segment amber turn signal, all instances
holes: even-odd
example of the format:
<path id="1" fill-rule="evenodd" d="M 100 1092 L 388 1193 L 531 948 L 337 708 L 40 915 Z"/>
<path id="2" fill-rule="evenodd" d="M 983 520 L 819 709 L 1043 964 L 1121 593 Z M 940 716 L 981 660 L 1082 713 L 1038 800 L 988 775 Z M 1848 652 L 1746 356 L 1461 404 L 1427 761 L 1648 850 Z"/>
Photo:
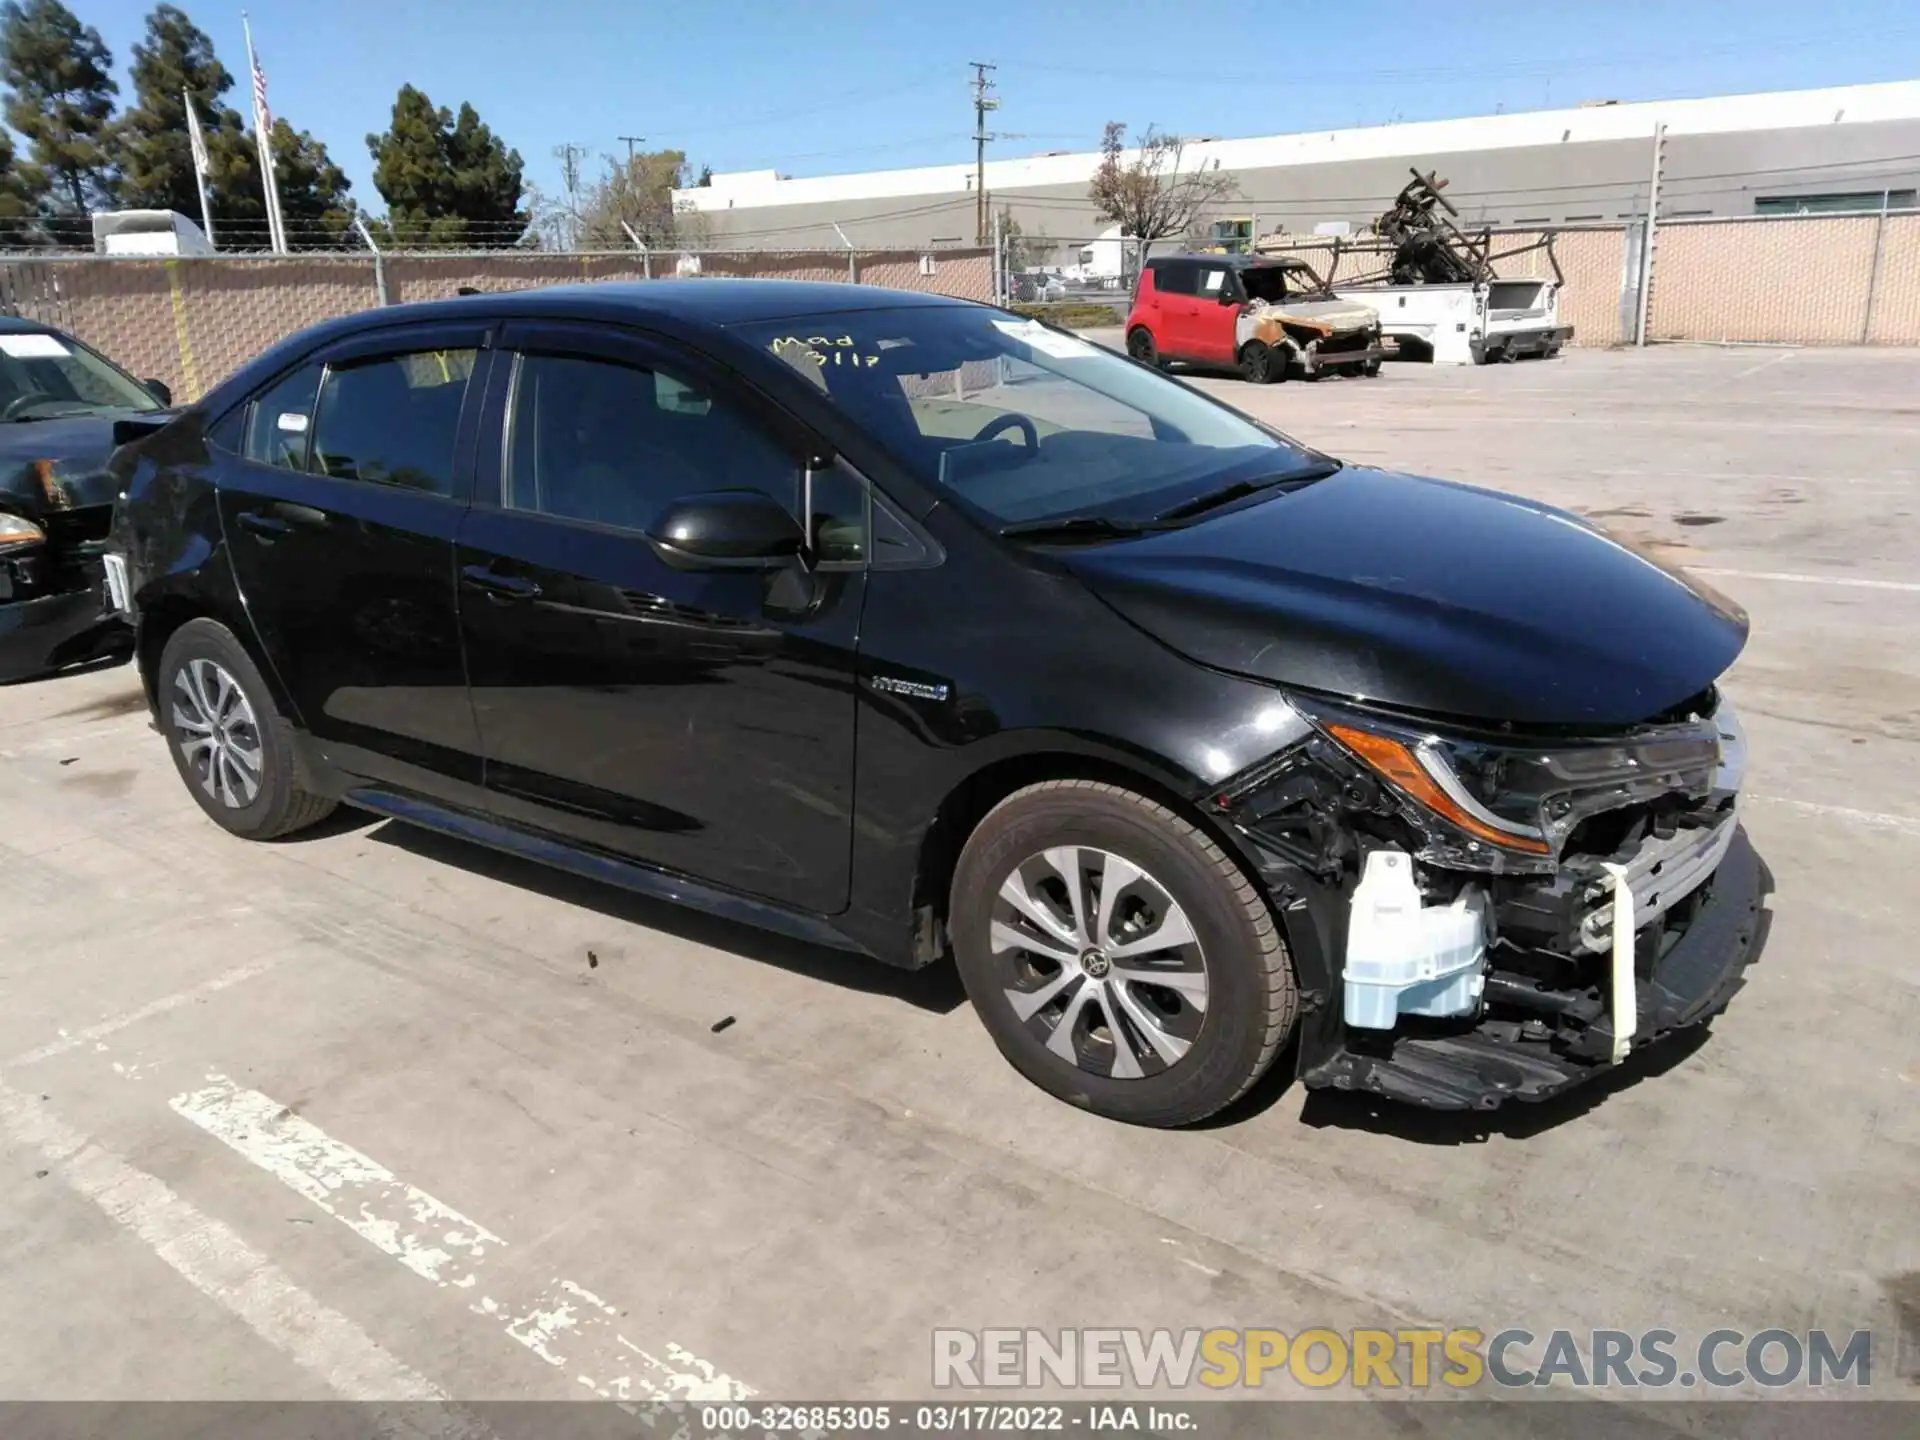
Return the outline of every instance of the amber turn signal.
<path id="1" fill-rule="evenodd" d="M 1405 745 L 1396 740 L 1340 724 L 1327 727 L 1337 740 L 1398 789 L 1465 832 L 1500 847 L 1540 855 L 1552 854 L 1551 847 L 1543 840 L 1501 830 L 1472 814 L 1443 790 Z"/>

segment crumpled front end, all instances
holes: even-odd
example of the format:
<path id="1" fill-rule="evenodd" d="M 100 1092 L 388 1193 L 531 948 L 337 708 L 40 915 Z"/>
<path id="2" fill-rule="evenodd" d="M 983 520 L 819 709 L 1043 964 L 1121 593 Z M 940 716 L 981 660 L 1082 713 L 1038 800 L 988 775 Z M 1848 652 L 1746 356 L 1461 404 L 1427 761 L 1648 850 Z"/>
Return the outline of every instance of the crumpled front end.
<path id="1" fill-rule="evenodd" d="M 133 634 L 108 601 L 103 557 L 113 514 L 112 497 L 103 491 L 94 466 L 76 467 L 67 462 L 37 459 L 27 463 L 0 488 L 0 682 L 29 678 L 105 656 L 130 653 Z"/>
<path id="2" fill-rule="evenodd" d="M 1356 708 L 1302 701 L 1303 738 L 1230 782 L 1211 801 L 1232 823 L 1280 910 L 1300 974 L 1305 1005 L 1299 1071 L 1308 1086 L 1349 1089 L 1439 1108 L 1488 1108 L 1509 1099 L 1539 1100 L 1607 1071 L 1640 1046 L 1717 1014 L 1742 984 L 1759 930 L 1764 871 L 1738 823 L 1746 745 L 1733 710 L 1711 690 L 1647 724 L 1603 736 L 1452 731 Z"/>
<path id="3" fill-rule="evenodd" d="M 1242 308 L 1236 320 L 1236 352 L 1252 340 L 1294 356 L 1297 363 L 1310 374 L 1322 369 L 1376 362 L 1384 355 L 1378 314 L 1369 307 L 1329 298 L 1320 300 L 1252 301 Z"/>

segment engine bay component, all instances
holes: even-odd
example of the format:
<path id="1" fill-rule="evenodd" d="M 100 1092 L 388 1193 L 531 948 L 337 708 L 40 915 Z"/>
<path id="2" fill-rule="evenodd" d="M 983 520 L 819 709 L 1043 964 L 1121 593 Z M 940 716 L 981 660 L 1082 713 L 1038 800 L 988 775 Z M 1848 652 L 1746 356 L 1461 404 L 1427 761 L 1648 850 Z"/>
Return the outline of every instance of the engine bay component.
<path id="1" fill-rule="evenodd" d="M 1482 993 L 1489 932 L 1485 893 L 1477 886 L 1466 886 L 1449 905 L 1423 905 L 1411 858 L 1404 851 L 1384 849 L 1369 853 L 1351 901 L 1344 985 L 1344 1014 L 1347 1025 L 1390 1031 L 1401 1015 L 1440 1017 L 1469 1016 L 1477 1011 Z"/>

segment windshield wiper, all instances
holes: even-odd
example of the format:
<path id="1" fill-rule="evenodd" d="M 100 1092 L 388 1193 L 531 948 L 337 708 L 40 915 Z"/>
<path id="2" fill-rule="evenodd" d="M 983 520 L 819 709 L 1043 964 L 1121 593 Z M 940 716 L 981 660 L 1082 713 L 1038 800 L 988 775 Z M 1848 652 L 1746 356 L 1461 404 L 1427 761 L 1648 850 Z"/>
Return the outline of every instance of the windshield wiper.
<path id="1" fill-rule="evenodd" d="M 1336 461 L 1325 461 L 1277 476 L 1255 481 L 1241 480 L 1200 495 L 1170 508 L 1152 517 L 1157 525 L 1188 519 L 1250 495 L 1277 488 L 1294 489 L 1330 476 L 1343 467 Z"/>
<path id="2" fill-rule="evenodd" d="M 1126 537 L 1145 533 L 1153 526 L 1097 514 L 1084 514 L 1021 522 L 1002 527 L 998 532 L 1002 537 L 1017 538 L 1105 539 Z"/>

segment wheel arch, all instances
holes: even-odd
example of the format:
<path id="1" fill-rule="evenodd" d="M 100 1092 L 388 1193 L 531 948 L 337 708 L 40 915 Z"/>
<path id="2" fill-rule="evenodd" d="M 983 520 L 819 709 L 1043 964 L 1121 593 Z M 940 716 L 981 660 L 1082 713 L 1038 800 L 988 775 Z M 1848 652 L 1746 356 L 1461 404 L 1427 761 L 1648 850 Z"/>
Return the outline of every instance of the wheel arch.
<path id="1" fill-rule="evenodd" d="M 159 663 L 169 641 L 183 626 L 196 619 L 210 619 L 224 626 L 248 654 L 271 693 L 274 704 L 282 714 L 292 717 L 295 713 L 277 673 L 263 649 L 244 610 L 201 591 L 181 589 L 141 597 L 136 646 L 136 664 L 149 706 L 157 718 L 159 711 Z"/>
<path id="2" fill-rule="evenodd" d="M 1043 743 L 1034 748 L 995 757 L 977 766 L 950 788 L 934 810 L 933 819 L 921 835 L 912 894 L 917 964 L 931 963 L 945 948 L 951 887 L 961 851 L 982 820 L 1005 799 L 1028 786 L 1053 780 L 1090 780 L 1111 783 L 1136 792 L 1168 808 L 1218 843 L 1272 908 L 1271 898 L 1257 871 L 1248 864 L 1243 844 L 1173 778 L 1138 758 L 1110 750 L 1081 750 Z"/>

